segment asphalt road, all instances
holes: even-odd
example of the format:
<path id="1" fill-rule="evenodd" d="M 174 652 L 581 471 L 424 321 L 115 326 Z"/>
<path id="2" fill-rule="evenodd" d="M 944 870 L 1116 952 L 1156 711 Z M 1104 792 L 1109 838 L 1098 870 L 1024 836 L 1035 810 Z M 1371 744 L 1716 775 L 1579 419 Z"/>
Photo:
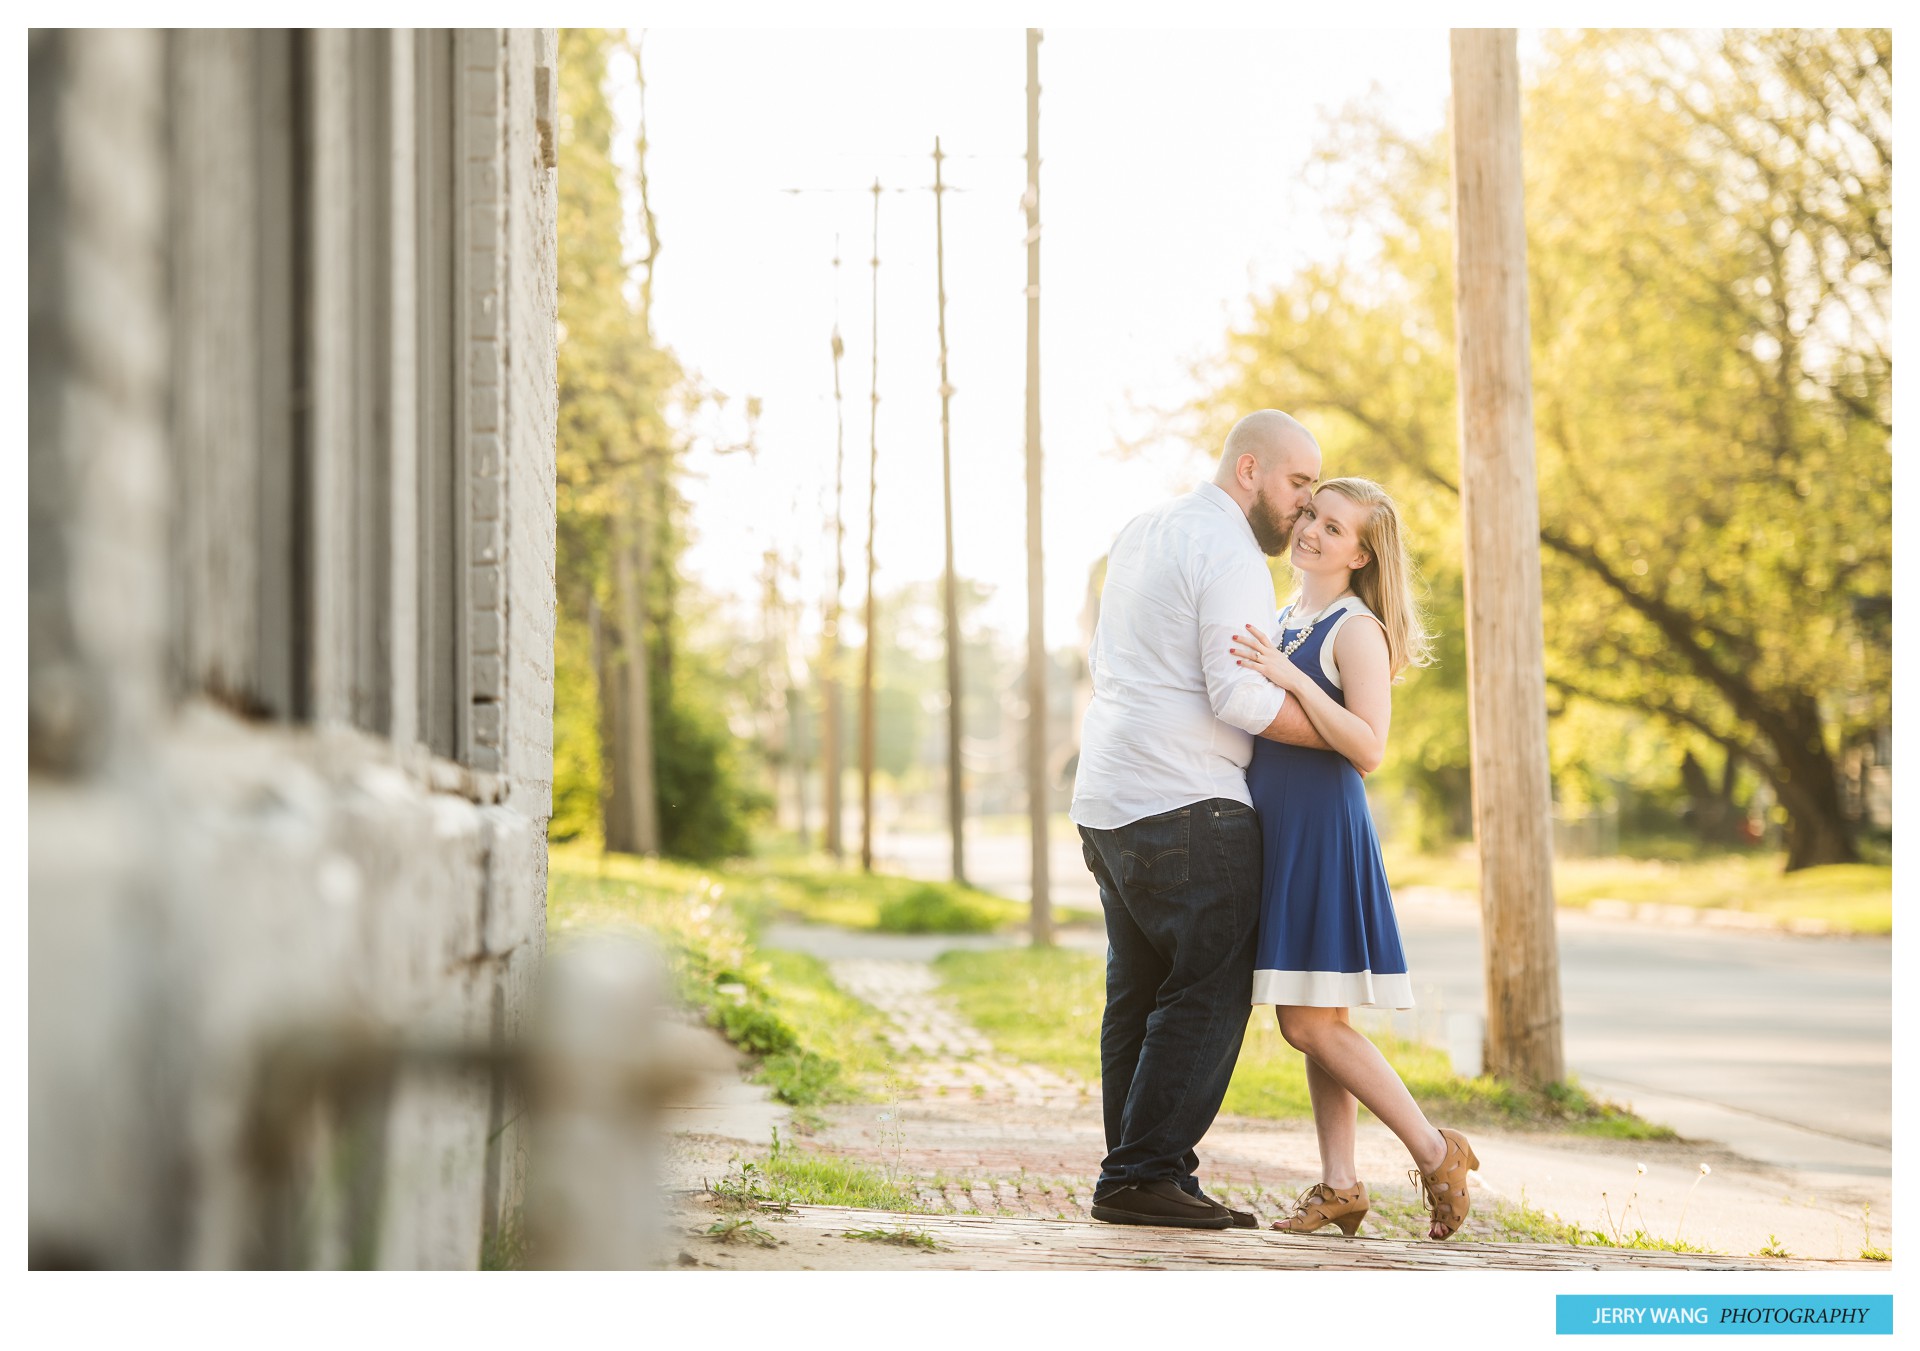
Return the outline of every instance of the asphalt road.
<path id="1" fill-rule="evenodd" d="M 1558 922 L 1566 1056 L 1579 1082 L 1693 1138 L 1717 1140 L 1747 1156 L 1797 1171 L 1855 1181 L 1890 1176 L 1892 1157 L 1892 946 L 1887 940 L 1808 937 L 1644 924 L 1562 911 Z M 1431 1033 L 1452 1022 L 1456 1036 L 1485 1010 L 1478 908 L 1469 897 L 1420 891 L 1396 898 L 1424 1026 Z M 975 884 L 1022 899 L 1028 895 L 1028 848 L 1025 836 L 977 835 L 967 841 L 968 873 Z M 947 877 L 950 845 L 944 833 L 899 834 L 876 840 L 876 864 L 911 876 Z M 1075 840 L 1054 840 L 1050 860 L 1055 904 L 1098 910 L 1098 897 Z M 1076 941 L 1097 948 L 1102 940 L 1091 932 Z"/>

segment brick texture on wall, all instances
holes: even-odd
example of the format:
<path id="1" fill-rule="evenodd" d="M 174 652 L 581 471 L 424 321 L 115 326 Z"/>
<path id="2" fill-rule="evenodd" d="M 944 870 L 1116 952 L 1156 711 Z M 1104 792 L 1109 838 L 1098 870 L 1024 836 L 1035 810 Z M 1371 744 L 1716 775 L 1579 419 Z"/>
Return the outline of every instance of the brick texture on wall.
<path id="1" fill-rule="evenodd" d="M 411 513 L 412 433 L 381 422 L 411 421 L 418 370 L 410 340 L 387 344 L 388 365 L 371 370 L 354 324 L 413 322 L 406 306 L 367 306 L 366 232 L 314 187 L 353 182 L 370 123 L 355 98 L 387 77 L 404 103 L 413 62 L 412 35 L 37 32 L 31 36 L 31 483 L 29 1255 L 35 1265 L 236 1267 L 257 1263 L 471 1268 L 517 1203 L 525 1169 L 518 1108 L 482 1076 L 401 1071 L 370 1118 L 290 1116 L 260 1152 L 261 1085 L 286 1066 L 287 1038 L 377 1035 L 497 1050 L 524 1020 L 544 948 L 554 626 L 555 182 L 542 154 L 537 95 L 555 56 L 552 30 L 463 30 L 454 41 L 456 153 L 463 155 L 458 314 L 468 764 L 431 755 L 412 716 L 412 560 L 390 559 L 388 638 L 356 608 L 372 595 L 356 501 Z M 219 379 L 284 339 L 320 378 L 306 424 L 275 421 L 258 390 L 222 390 Z M 272 263 L 273 135 L 317 138 L 311 160 L 294 163 L 310 272 L 291 280 Z M 310 472 L 318 500 L 304 526 L 273 522 L 266 485 Z M 256 330 L 275 286 L 307 297 L 282 334 Z M 404 279 L 412 219 L 400 211 L 379 243 Z M 274 52 L 304 108 L 279 110 L 263 93 Z M 359 1182 L 326 1205 L 302 1190 L 338 1174 L 348 1159 Z M 303 656 L 312 704 L 289 712 Z M 305 632 L 289 587 L 312 587 Z M 404 155 L 410 120 L 394 117 L 395 155 Z M 396 526 L 382 548 L 405 552 L 412 533 Z M 169 145 L 167 126 L 210 133 Z"/>

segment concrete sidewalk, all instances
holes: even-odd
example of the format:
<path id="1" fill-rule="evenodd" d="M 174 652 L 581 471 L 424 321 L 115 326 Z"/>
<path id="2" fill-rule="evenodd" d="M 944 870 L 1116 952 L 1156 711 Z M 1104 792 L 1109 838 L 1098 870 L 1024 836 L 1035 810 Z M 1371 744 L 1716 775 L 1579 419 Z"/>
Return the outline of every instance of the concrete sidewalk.
<path id="1" fill-rule="evenodd" d="M 681 1198 L 677 1212 L 690 1234 L 670 1261 L 679 1267 L 734 1270 L 961 1270 L 984 1271 L 1190 1270 L 1614 1271 L 1681 1271 L 1842 1270 L 1860 1267 L 1859 1263 L 1724 1257 L 1540 1244 L 1405 1241 L 1364 1237 L 1297 1236 L 1260 1230 L 1194 1231 L 1027 1218 L 886 1212 L 822 1206 L 797 1206 L 786 1212 L 757 1211 L 753 1220 L 772 1243 L 704 1241 L 695 1235 L 721 1213 L 692 1196 Z M 883 1238 L 923 1235 L 934 1247 Z"/>
<path id="2" fill-rule="evenodd" d="M 1845 1197 L 1804 1192 L 1798 1179 L 1718 1148 L 1690 1142 L 1628 1142 L 1478 1129 L 1471 1134 L 1484 1165 L 1474 1176 L 1474 1210 L 1461 1234 L 1443 1245 L 1424 1240 L 1424 1216 L 1399 1143 L 1377 1123 L 1362 1123 L 1357 1153 L 1375 1205 L 1357 1240 L 1256 1233 L 1182 1237 L 1093 1223 L 1088 1214 L 1092 1176 L 1104 1147 L 1096 1087 L 981 1052 L 978 1034 L 941 1005 L 924 964 L 860 959 L 835 965 L 837 979 L 894 1019 L 911 1078 L 886 1101 L 835 1107 L 816 1134 L 800 1135 L 790 1112 L 736 1074 L 717 1080 L 665 1123 L 672 1137 L 665 1174 L 678 1246 L 660 1264 L 750 1269 L 784 1267 L 1267 1265 L 1593 1269 L 1758 1269 L 1809 1264 L 1885 1271 L 1884 1265 L 1853 1261 L 1868 1240 L 1862 1213 Z M 789 1214 L 755 1213 L 754 1223 L 779 1245 L 765 1250 L 714 1240 L 704 1232 L 724 1213 L 707 1190 L 742 1162 L 764 1156 L 775 1129 L 786 1147 L 841 1157 L 886 1176 L 913 1197 L 917 1211 L 899 1214 L 804 1206 Z M 1267 1223 L 1284 1213 L 1288 1199 L 1317 1179 L 1311 1123 L 1220 1118 L 1200 1147 L 1208 1191 Z M 1603 1233 L 1677 1235 L 1712 1252 L 1683 1254 L 1512 1241 L 1545 1232 L 1514 1219 L 1523 1204 L 1542 1226 L 1549 1217 Z M 944 1254 L 843 1238 L 847 1228 L 927 1231 L 947 1247 Z M 1871 1243 L 1890 1248 L 1890 1215 L 1874 1210 Z M 1794 1259 L 1755 1256 L 1763 1247 L 1790 1253 Z"/>

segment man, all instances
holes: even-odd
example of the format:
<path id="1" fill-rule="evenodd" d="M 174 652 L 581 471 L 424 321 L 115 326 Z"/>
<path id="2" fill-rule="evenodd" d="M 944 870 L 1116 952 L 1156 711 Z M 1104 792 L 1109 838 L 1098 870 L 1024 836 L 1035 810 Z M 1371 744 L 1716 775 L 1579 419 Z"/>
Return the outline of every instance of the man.
<path id="1" fill-rule="evenodd" d="M 1103 1104 L 1107 1147 L 1091 1213 L 1102 1221 L 1202 1228 L 1255 1227 L 1253 1215 L 1221 1206 L 1200 1190 L 1194 1147 L 1212 1123 L 1224 1096 L 1249 1019 L 1261 869 L 1261 838 L 1244 777 L 1256 734 L 1298 745 L 1326 747 L 1302 711 L 1261 675 L 1235 665 L 1230 640 L 1248 622 L 1269 626 L 1277 605 L 1264 555 L 1281 555 L 1320 474 L 1320 448 L 1300 422 L 1274 409 L 1241 418 L 1228 435 L 1214 480 L 1129 522 L 1110 551 L 1097 628 L 1088 652 L 1094 693 L 1085 717 L 1071 814 L 1083 839 L 1083 855 L 1099 886 L 1109 941 L 1106 1008 L 1101 1033 Z"/>

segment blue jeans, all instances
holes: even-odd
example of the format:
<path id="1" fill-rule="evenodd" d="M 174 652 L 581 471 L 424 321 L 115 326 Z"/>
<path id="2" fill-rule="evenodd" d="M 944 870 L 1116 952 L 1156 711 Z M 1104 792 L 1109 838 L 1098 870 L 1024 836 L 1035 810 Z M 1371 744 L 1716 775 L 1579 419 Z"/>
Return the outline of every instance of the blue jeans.
<path id="1" fill-rule="evenodd" d="M 1101 1035 L 1103 1106 L 1107 1148 L 1095 1196 L 1125 1184 L 1165 1178 L 1199 1195 L 1194 1147 L 1210 1127 L 1223 1100 L 1250 1017 L 1261 867 L 1261 837 L 1253 808 L 1228 799 L 1210 799 L 1108 830 L 1079 827 L 1085 860 L 1098 884 L 1108 933 L 1107 1000 Z"/>

